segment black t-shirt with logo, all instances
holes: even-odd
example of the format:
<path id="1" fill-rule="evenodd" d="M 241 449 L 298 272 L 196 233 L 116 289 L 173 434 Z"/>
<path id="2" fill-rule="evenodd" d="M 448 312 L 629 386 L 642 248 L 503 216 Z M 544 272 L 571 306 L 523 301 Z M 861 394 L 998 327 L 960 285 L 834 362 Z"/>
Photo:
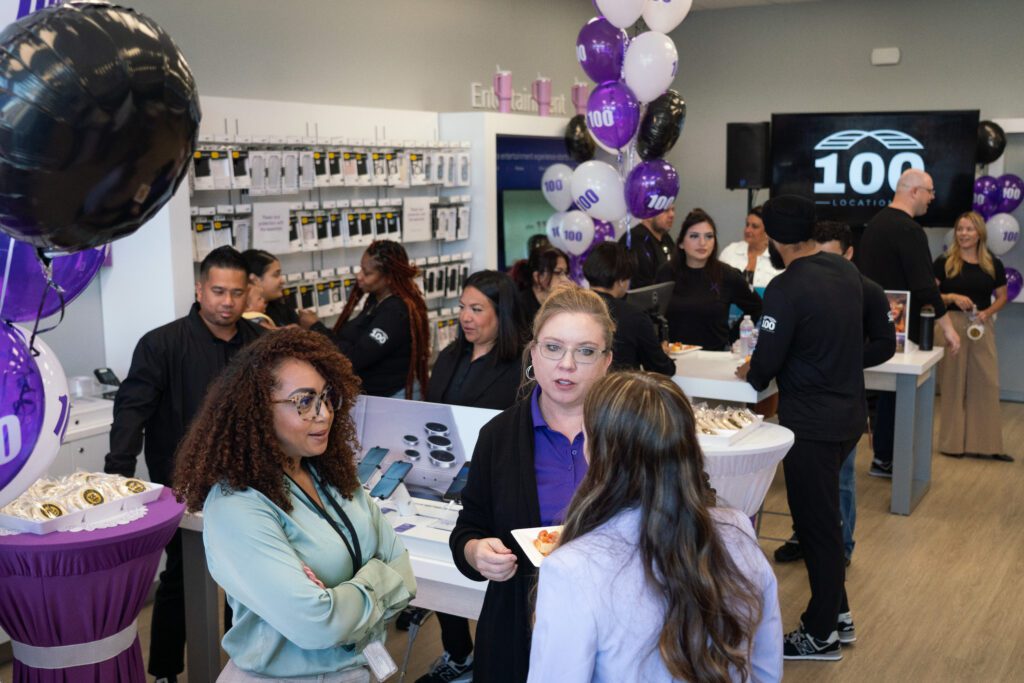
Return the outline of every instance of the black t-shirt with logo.
<path id="1" fill-rule="evenodd" d="M 864 346 L 863 301 L 865 285 L 855 266 L 838 255 L 819 253 L 797 259 L 771 281 L 765 291 L 763 311 L 757 346 L 751 360 L 748 382 L 757 390 L 763 390 L 775 377 L 779 388 L 779 423 L 794 431 L 798 438 L 834 442 L 857 438 L 863 431 L 866 420 L 864 394 Z"/>
<path id="2" fill-rule="evenodd" d="M 405 387 L 411 360 L 411 336 L 408 310 L 405 303 L 398 296 L 392 295 L 378 302 L 374 295 L 368 295 L 358 316 L 347 321 L 338 333 L 336 340 L 339 350 L 351 360 L 355 373 L 362 379 L 362 393 L 375 396 L 391 396 Z"/>
<path id="3" fill-rule="evenodd" d="M 996 288 L 1007 285 L 1004 265 L 998 258 L 992 257 L 995 273 L 994 277 L 985 272 L 978 264 L 963 263 L 960 274 L 953 278 L 948 278 L 945 273 L 946 255 L 937 258 L 933 265 L 934 276 L 939 282 L 939 290 L 944 294 L 957 294 L 964 295 L 970 298 L 979 311 L 986 309 L 991 305 L 993 292 Z M 949 306 L 954 310 L 961 310 L 957 306 Z"/>

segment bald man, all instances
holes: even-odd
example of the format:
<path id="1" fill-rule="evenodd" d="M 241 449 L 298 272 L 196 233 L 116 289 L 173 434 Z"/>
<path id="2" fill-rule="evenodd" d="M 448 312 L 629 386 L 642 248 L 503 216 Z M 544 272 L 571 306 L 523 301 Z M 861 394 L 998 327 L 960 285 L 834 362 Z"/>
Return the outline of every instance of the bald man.
<path id="1" fill-rule="evenodd" d="M 892 203 L 869 220 L 861 241 L 857 263 L 863 274 L 888 290 L 909 291 L 911 308 L 907 331 L 911 340 L 917 343 L 920 337 L 920 312 L 923 305 L 931 305 L 947 340 L 946 350 L 955 354 L 960 347 L 960 339 L 948 318 L 930 265 L 932 260 L 926 236 L 922 228 L 914 219 L 924 214 L 935 196 L 934 184 L 930 175 L 922 170 L 908 169 L 900 176 Z M 873 432 L 874 459 L 869 472 L 872 476 L 891 477 L 895 414 L 895 392 L 879 392 L 877 415 Z"/>

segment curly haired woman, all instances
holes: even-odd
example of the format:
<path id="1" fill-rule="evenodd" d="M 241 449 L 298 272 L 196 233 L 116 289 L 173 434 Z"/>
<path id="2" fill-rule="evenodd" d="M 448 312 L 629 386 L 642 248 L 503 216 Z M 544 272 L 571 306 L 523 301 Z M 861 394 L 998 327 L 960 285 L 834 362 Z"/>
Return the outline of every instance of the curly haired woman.
<path id="1" fill-rule="evenodd" d="M 415 582 L 407 553 L 391 527 L 358 483 L 355 466 L 356 432 L 350 413 L 360 387 L 349 363 L 323 335 L 292 328 L 268 334 L 239 353 L 213 385 L 179 450 L 175 480 L 177 493 L 191 511 L 203 510 L 205 550 L 211 575 L 225 590 L 235 621 L 221 643 L 232 659 L 218 681 L 248 681 L 316 676 L 331 682 L 370 681 L 364 650 L 383 639 L 387 619 L 399 612 L 414 596 Z"/>

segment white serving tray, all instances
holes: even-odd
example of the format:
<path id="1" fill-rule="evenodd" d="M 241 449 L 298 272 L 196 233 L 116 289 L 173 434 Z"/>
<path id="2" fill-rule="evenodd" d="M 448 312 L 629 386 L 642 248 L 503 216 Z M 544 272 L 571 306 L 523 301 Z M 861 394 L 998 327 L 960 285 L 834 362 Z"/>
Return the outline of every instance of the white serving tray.
<path id="1" fill-rule="evenodd" d="M 738 430 L 717 430 L 719 434 L 709 435 L 698 433 L 698 441 L 702 447 L 715 447 L 719 448 L 731 446 L 744 439 L 761 426 L 764 419 L 762 415 L 755 415 L 756 421 L 749 424 Z"/>
<path id="2" fill-rule="evenodd" d="M 561 533 L 563 529 L 562 525 L 552 526 L 518 529 L 512 530 L 513 537 L 523 550 L 527 557 L 535 567 L 539 567 L 544 559 L 544 556 L 538 551 L 533 542 L 542 530 Z"/>
<path id="3" fill-rule="evenodd" d="M 86 524 L 92 524 L 115 517 L 125 511 L 140 507 L 159 498 L 164 486 L 156 483 L 146 482 L 147 491 L 114 500 L 83 510 L 72 511 L 60 517 L 41 521 L 29 520 L 19 517 L 0 514 L 0 528 L 40 535 L 66 530 Z"/>

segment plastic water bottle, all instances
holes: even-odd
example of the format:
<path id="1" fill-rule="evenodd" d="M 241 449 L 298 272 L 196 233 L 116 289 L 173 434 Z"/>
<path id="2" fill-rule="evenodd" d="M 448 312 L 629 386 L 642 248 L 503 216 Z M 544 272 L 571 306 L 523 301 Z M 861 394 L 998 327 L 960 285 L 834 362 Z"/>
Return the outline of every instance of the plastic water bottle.
<path id="1" fill-rule="evenodd" d="M 739 327 L 739 337 L 741 344 L 741 352 L 744 357 L 749 356 L 753 351 L 755 342 L 753 341 L 754 325 L 749 315 L 744 315 Z"/>

